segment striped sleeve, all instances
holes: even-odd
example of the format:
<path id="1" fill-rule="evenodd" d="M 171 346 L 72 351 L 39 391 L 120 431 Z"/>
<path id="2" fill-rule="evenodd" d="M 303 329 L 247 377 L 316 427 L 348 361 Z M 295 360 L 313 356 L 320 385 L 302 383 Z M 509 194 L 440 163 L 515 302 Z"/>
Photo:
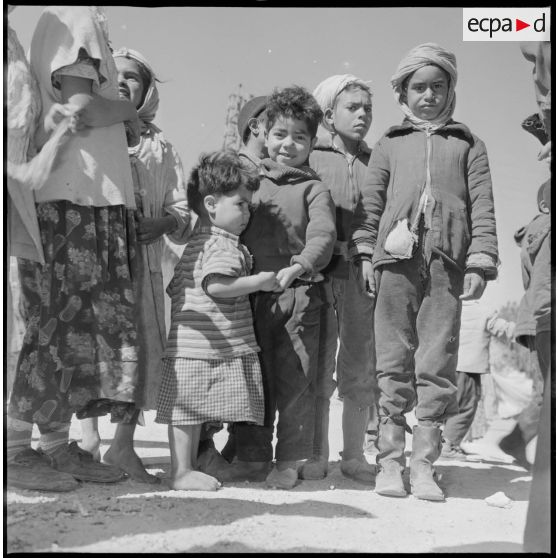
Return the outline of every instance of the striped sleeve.
<path id="1" fill-rule="evenodd" d="M 207 279 L 214 275 L 218 275 L 230 277 L 238 277 L 246 275 L 246 264 L 244 256 L 238 248 L 229 243 L 215 242 L 206 253 L 202 263 L 201 276 L 202 288 L 207 293 Z"/>

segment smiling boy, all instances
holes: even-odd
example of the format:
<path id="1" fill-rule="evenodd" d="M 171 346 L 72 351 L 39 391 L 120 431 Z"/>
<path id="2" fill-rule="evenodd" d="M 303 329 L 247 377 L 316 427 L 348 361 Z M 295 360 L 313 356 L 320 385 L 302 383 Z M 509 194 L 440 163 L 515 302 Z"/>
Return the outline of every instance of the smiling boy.
<path id="1" fill-rule="evenodd" d="M 238 462 L 233 463 L 231 476 L 235 479 L 265 480 L 270 487 L 291 489 L 297 481 L 296 461 L 311 457 L 315 398 L 312 386 L 317 373 L 320 315 L 322 300 L 318 283 L 323 279 L 319 271 L 329 263 L 336 238 L 334 206 L 328 189 L 308 166 L 308 157 L 316 141 L 316 134 L 322 112 L 312 95 L 302 87 L 293 86 L 275 92 L 268 98 L 266 142 L 269 157 L 262 161 L 262 177 L 259 190 L 253 198 L 254 212 L 242 239 L 254 257 L 254 272 L 275 271 L 281 288 L 274 292 L 257 292 L 252 298 L 256 336 L 261 352 L 261 363 L 264 382 L 266 414 L 264 426 L 236 424 Z M 276 466 L 268 474 L 273 456 L 272 439 L 276 410 L 279 414 L 277 429 Z"/>

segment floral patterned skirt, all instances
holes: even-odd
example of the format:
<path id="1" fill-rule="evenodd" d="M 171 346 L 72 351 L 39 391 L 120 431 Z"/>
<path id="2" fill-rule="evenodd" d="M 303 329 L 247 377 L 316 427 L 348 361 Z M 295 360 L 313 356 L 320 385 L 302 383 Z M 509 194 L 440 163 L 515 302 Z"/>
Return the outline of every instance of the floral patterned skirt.
<path id="1" fill-rule="evenodd" d="M 136 263 L 136 240 L 133 212 L 122 206 L 92 207 L 80 206 L 64 200 L 37 204 L 37 211 L 46 263 L 42 265 L 36 262 L 20 259 L 19 266 L 26 330 L 18 362 L 8 413 L 11 418 L 30 423 L 55 425 L 69 422 L 73 412 L 79 412 L 79 418 L 111 412 L 115 420 L 125 420 L 133 414 L 138 365 L 136 296 L 133 281 Z M 96 401 L 102 403 L 100 412 Z"/>

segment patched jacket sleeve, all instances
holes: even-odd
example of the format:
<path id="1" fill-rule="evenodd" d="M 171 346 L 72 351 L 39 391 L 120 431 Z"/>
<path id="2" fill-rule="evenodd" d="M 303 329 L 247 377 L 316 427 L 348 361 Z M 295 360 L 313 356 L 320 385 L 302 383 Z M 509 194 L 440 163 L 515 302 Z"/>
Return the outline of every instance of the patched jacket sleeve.
<path id="1" fill-rule="evenodd" d="M 495 279 L 497 275 L 498 247 L 496 232 L 496 225 L 491 176 L 486 148 L 483 142 L 475 137 L 475 142 L 469 153 L 467 170 L 468 174 L 468 188 L 471 207 L 470 209 L 472 233 L 472 238 L 467 257 L 470 262 L 478 254 L 484 254 L 490 256 L 492 264 L 482 266 L 486 280 Z"/>
<path id="2" fill-rule="evenodd" d="M 314 275 L 326 266 L 330 261 L 336 239 L 335 212 L 334 204 L 329 191 L 322 183 L 316 183 L 311 189 L 307 200 L 308 208 L 308 224 L 306 231 L 305 246 L 301 253 L 291 258 L 291 264 L 299 263 L 307 274 Z"/>
<path id="3" fill-rule="evenodd" d="M 163 184 L 165 188 L 164 210 L 166 213 L 174 216 L 178 224 L 177 228 L 173 232 L 168 235 L 171 240 L 178 244 L 184 244 L 189 236 L 190 211 L 188 206 L 186 194 L 186 183 L 183 168 L 179 155 L 170 143 L 166 142 L 163 155 Z"/>
<path id="4" fill-rule="evenodd" d="M 364 182 L 361 186 L 359 200 L 356 207 L 352 222 L 349 244 L 349 255 L 353 263 L 363 257 L 371 258 L 376 244 L 380 219 L 386 205 L 386 196 L 390 175 L 389 159 L 385 149 L 385 137 L 377 143 L 372 152 Z"/>

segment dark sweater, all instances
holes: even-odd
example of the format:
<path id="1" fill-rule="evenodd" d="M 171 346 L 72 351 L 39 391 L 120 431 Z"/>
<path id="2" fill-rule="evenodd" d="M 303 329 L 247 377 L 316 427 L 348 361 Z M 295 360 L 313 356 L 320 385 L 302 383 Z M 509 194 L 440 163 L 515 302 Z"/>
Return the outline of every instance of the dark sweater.
<path id="1" fill-rule="evenodd" d="M 308 167 L 295 168 L 277 164 L 270 159 L 263 159 L 261 167 L 262 176 L 259 190 L 254 193 L 253 200 L 254 209 L 249 225 L 242 235 L 242 242 L 248 247 L 254 258 L 254 273 L 261 271 L 277 271 L 298 262 L 305 271 L 302 279 L 311 279 L 330 262 L 336 237 L 335 222 L 335 209 L 328 189 L 320 180 L 317 174 Z"/>

